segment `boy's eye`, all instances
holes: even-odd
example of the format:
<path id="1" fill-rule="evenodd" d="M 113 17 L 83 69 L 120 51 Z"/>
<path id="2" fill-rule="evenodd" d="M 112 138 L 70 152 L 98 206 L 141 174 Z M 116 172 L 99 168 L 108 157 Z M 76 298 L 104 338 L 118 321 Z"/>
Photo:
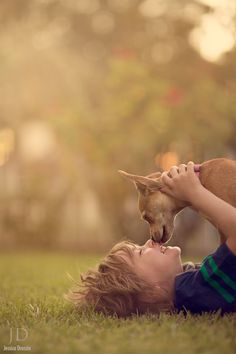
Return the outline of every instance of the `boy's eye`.
<path id="1" fill-rule="evenodd" d="M 139 252 L 140 256 L 142 253 L 143 249 L 141 248 Z"/>

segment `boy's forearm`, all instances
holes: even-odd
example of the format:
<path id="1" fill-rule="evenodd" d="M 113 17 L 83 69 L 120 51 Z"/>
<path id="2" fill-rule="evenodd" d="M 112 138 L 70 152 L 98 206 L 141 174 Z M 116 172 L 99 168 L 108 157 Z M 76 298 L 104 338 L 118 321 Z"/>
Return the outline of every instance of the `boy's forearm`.
<path id="1" fill-rule="evenodd" d="M 209 191 L 202 186 L 202 187 L 197 190 L 196 193 L 193 193 L 190 199 L 190 203 L 191 203 L 193 207 L 210 219 L 213 224 L 228 238 L 230 236 L 236 237 L 236 208 L 235 208 L 226 202 L 219 198 Z"/>

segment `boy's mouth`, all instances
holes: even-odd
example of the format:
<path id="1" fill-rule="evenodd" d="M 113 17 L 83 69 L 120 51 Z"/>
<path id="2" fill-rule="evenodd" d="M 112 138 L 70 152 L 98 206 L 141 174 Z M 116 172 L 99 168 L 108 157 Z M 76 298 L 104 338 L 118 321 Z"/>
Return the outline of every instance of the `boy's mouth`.
<path id="1" fill-rule="evenodd" d="M 164 254 L 166 251 L 167 247 L 165 247 L 161 245 L 160 248 L 162 253 Z"/>

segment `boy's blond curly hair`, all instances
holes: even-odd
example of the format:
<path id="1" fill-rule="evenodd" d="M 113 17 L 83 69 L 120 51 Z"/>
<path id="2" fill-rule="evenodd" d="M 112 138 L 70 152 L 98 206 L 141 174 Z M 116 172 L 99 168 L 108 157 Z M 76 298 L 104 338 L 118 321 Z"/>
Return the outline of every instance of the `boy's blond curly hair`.
<path id="1" fill-rule="evenodd" d="M 83 311 L 91 308 L 97 312 L 107 315 L 115 315 L 119 317 L 126 317 L 135 314 L 170 312 L 174 311 L 174 306 L 167 293 L 165 298 L 158 293 L 158 288 L 138 276 L 134 271 L 132 267 L 122 256 L 120 251 L 123 251 L 131 260 L 133 255 L 130 245 L 135 246 L 131 241 L 122 241 L 114 246 L 108 254 L 97 267 L 80 276 L 81 282 L 73 280 L 75 285 L 65 296 L 65 298 L 75 304 L 76 308 L 80 311 L 85 312 Z"/>

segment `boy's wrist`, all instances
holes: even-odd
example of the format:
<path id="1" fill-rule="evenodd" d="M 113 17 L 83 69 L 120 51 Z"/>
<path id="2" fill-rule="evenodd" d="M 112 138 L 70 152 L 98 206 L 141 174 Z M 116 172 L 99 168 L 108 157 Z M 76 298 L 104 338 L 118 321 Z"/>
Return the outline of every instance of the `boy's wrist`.
<path id="1" fill-rule="evenodd" d="M 202 194 L 206 189 L 201 185 L 200 184 L 197 188 L 193 189 L 189 195 L 188 202 L 189 200 L 189 204 L 190 202 L 192 206 L 197 206 L 197 205 L 201 199 L 202 198 Z"/>

